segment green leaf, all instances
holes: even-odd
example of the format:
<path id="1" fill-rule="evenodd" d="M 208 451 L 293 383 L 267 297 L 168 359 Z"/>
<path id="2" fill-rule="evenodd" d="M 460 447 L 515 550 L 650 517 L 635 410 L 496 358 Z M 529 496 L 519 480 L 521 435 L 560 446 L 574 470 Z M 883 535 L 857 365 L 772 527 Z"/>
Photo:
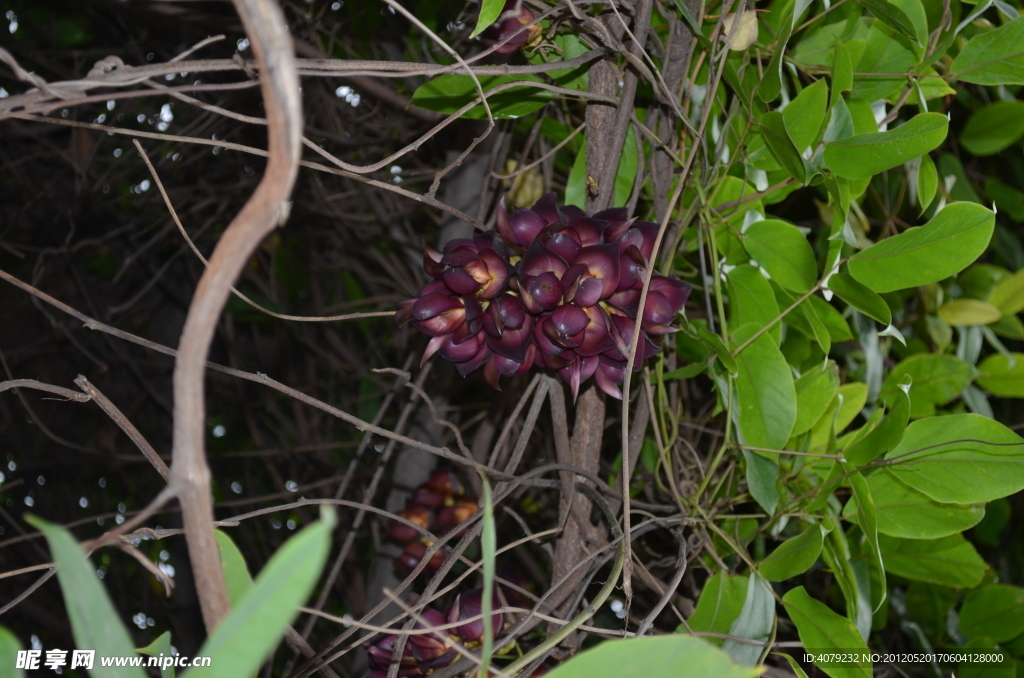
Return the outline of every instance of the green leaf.
<path id="1" fill-rule="evenodd" d="M 823 534 L 819 525 L 814 524 L 798 536 L 788 539 L 778 547 L 758 565 L 758 572 L 766 579 L 770 581 L 781 581 L 801 574 L 809 569 L 817 560 L 821 552 L 823 541 Z"/>
<path id="2" fill-rule="evenodd" d="M 817 267 L 813 250 L 802 232 L 793 225 L 780 220 L 770 219 L 751 224 L 742 237 L 744 248 L 771 276 L 782 287 L 801 294 L 808 292 L 813 288 L 817 279 Z"/>
<path id="3" fill-rule="evenodd" d="M 911 580 L 929 582 L 955 588 L 971 588 L 978 585 L 984 577 L 987 565 L 971 544 L 960 533 L 939 539 L 911 540 L 882 535 L 879 539 L 885 566 L 887 572 Z"/>
<path id="4" fill-rule="evenodd" d="M 1003 212 L 1013 221 L 1020 223 L 1024 222 L 1024 192 L 1012 187 L 995 177 L 991 176 L 985 180 L 984 189 L 986 194 L 995 204 L 999 211 Z"/>
<path id="5" fill-rule="evenodd" d="M 846 273 L 837 273 L 828 278 L 828 288 L 834 292 L 845 302 L 862 313 L 888 327 L 892 320 L 891 311 L 882 297 Z"/>
<path id="6" fill-rule="evenodd" d="M 165 657 L 169 658 L 173 657 L 171 650 L 171 633 L 166 631 L 159 636 L 149 645 L 142 648 L 137 648 L 139 653 L 152 657 Z M 174 678 L 175 674 L 174 666 L 170 665 L 166 667 L 160 665 L 161 678 Z"/>
<path id="7" fill-rule="evenodd" d="M 990 210 L 974 203 L 955 203 L 947 206 L 925 225 L 909 229 L 900 234 L 886 239 L 853 256 L 849 262 L 850 275 L 879 294 L 940 281 L 964 269 L 985 251 L 994 232 L 995 216 Z"/>
<path id="8" fill-rule="evenodd" d="M 85 556 L 81 548 L 69 532 L 36 516 L 26 515 L 25 520 L 42 532 L 50 548 L 52 558 L 57 566 L 57 576 L 64 599 L 66 611 L 77 647 L 85 649 L 95 649 L 97 656 L 134 656 L 136 652 L 130 636 L 96 575 L 96 569 Z M 139 667 L 104 667 L 97 661 L 89 674 L 96 678 L 145 678 L 145 674 Z"/>
<path id="9" fill-rule="evenodd" d="M 972 299 L 961 298 L 950 301 L 938 309 L 937 314 L 943 321 L 952 326 L 986 325 L 998 321 L 1002 316 L 1002 312 L 996 307 L 988 303 Z"/>
<path id="10" fill-rule="evenodd" d="M 883 469 L 868 476 L 867 481 L 875 504 L 878 531 L 886 535 L 908 539 L 937 539 L 962 532 L 975 526 L 981 521 L 985 513 L 984 505 L 942 504 L 896 480 L 890 473 Z M 843 514 L 859 522 L 856 511 L 859 506 L 855 497 L 845 506 Z"/>
<path id="11" fill-rule="evenodd" d="M 576 678 L 580 676 L 615 676 L 619 678 L 649 678 L 653 676 L 672 676 L 676 678 L 706 678 L 711 675 L 720 678 L 753 678 L 761 672 L 758 668 L 737 666 L 719 649 L 695 637 L 683 635 L 672 634 L 608 641 L 581 653 L 547 673 L 548 678 Z"/>
<path id="12" fill-rule="evenodd" d="M 613 192 L 613 205 L 623 205 L 627 203 L 633 189 L 638 168 L 638 153 L 636 131 L 631 123 L 627 130 L 619 163 L 615 177 Z"/>
<path id="13" fill-rule="evenodd" d="M 729 299 L 729 322 L 731 327 L 740 327 L 748 323 L 753 323 L 759 327 L 765 327 L 774 321 L 779 315 L 779 309 L 770 284 L 757 268 L 747 263 L 736 267 L 728 272 L 726 280 Z M 781 338 L 781 323 L 775 323 L 767 332 L 774 340 L 777 345 Z"/>
<path id="14" fill-rule="evenodd" d="M 779 469 L 777 461 L 766 457 L 766 453 L 760 453 L 747 450 L 743 450 L 745 464 L 747 485 L 751 495 L 767 514 L 773 515 L 778 506 L 779 500 L 778 482 L 779 478 Z"/>
<path id="15" fill-rule="evenodd" d="M 826 123 L 826 111 L 828 100 L 828 87 L 824 79 L 820 79 L 803 89 L 798 96 L 789 103 L 782 112 L 788 137 L 800 155 L 817 143 Z"/>
<path id="16" fill-rule="evenodd" d="M 218 546 L 228 594 L 229 601 L 234 607 L 242 598 L 253 586 L 253 580 L 243 555 L 228 535 L 221 530 L 217 530 L 215 534 Z"/>
<path id="17" fill-rule="evenodd" d="M 775 626 L 775 601 L 770 588 L 760 577 L 753 575 L 749 577 L 744 605 L 740 615 L 730 628 L 728 634 L 735 637 L 763 642 L 768 640 Z M 723 649 L 735 662 L 748 666 L 756 666 L 763 650 L 763 646 L 742 643 L 727 638 L 723 645 Z M 670 674 L 652 674 L 656 675 L 672 675 Z"/>
<path id="18" fill-rule="evenodd" d="M 627 202 L 632 191 L 638 167 L 638 153 L 636 145 L 634 128 L 630 124 L 624 143 L 623 151 L 618 164 L 613 191 L 614 204 L 623 204 Z M 587 194 L 587 158 L 585 145 L 576 156 L 566 187 L 565 204 L 584 208 Z"/>
<path id="19" fill-rule="evenodd" d="M 979 376 L 977 380 L 977 384 L 996 397 L 1024 398 L 1024 353 L 1013 353 L 1009 355 L 998 353 L 988 357 L 978 366 Z M 1011 364 L 1011 357 L 1015 362 Z"/>
<path id="20" fill-rule="evenodd" d="M 783 59 L 787 44 L 792 34 L 792 15 L 793 9 L 791 5 L 786 11 L 781 23 L 780 29 L 775 42 L 771 59 L 763 77 L 757 88 L 756 93 L 761 100 L 766 103 L 774 101 L 781 92 Z"/>
<path id="21" fill-rule="evenodd" d="M 823 449 L 828 446 L 834 422 L 836 435 L 844 430 L 854 419 L 863 408 L 867 400 L 868 390 L 867 384 L 860 382 L 852 382 L 841 386 L 836 396 L 825 413 L 812 428 L 811 432 L 810 449 Z"/>
<path id="22" fill-rule="evenodd" d="M 999 282 L 988 297 L 989 303 L 997 307 L 1005 315 L 1012 315 L 1024 311 L 1024 268 Z"/>
<path id="23" fill-rule="evenodd" d="M 869 433 L 854 444 L 844 454 L 846 461 L 856 467 L 864 466 L 891 449 L 900 441 L 906 429 L 911 409 L 910 400 L 900 388 L 897 392 L 891 395 L 889 403 L 893 403 L 886 417 L 873 429 Z"/>
<path id="24" fill-rule="evenodd" d="M 886 469 L 898 480 L 939 502 L 966 504 L 986 502 L 1024 490 L 1024 439 L 997 421 L 975 414 L 958 414 L 924 419 L 911 423 L 902 440 L 885 458 L 894 464 Z"/>
<path id="25" fill-rule="evenodd" d="M 849 619 L 837 614 L 824 604 L 810 597 L 802 585 L 786 593 L 782 600 L 789 616 L 796 626 L 800 640 L 804 647 L 820 652 L 848 653 L 856 651 L 868 654 L 867 646 L 853 622 Z M 833 678 L 871 678 L 872 671 L 870 662 L 834 664 L 816 662 L 817 667 Z"/>
<path id="26" fill-rule="evenodd" d="M 453 113 L 479 96 L 472 78 L 468 75 L 448 74 L 431 79 L 415 90 L 410 103 L 422 108 L 448 114 Z M 528 86 L 519 86 L 510 88 L 488 97 L 488 104 L 494 118 L 518 118 L 538 110 L 554 98 L 548 91 Z M 531 74 L 479 76 L 478 80 L 485 93 L 501 85 L 512 82 L 541 82 L 540 78 Z M 486 111 L 482 104 L 478 104 L 462 115 L 467 118 L 487 119 Z"/>
<path id="27" fill-rule="evenodd" d="M 885 381 L 880 394 L 880 400 L 892 404 L 900 393 L 899 385 L 909 376 L 912 381 L 911 389 L 909 394 L 911 403 L 910 418 L 918 418 L 934 415 L 936 405 L 943 405 L 956 398 L 971 381 L 973 377 L 973 371 L 970 365 L 952 355 L 926 354 L 918 354 L 910 357 L 895 366 Z"/>
<path id="28" fill-rule="evenodd" d="M 15 635 L 10 631 L 4 627 L 0 627 L 0 665 L 8 668 L 10 678 L 24 678 L 24 671 L 16 666 L 18 652 L 21 648 L 20 643 Z"/>
<path id="29" fill-rule="evenodd" d="M 839 388 L 840 382 L 838 365 L 833 361 L 828 361 L 823 366 L 810 369 L 798 378 L 795 383 L 797 402 L 797 415 L 792 435 L 797 436 L 809 430 L 823 415 Z"/>
<path id="30" fill-rule="evenodd" d="M 919 45 L 923 45 L 923 41 L 919 36 L 915 24 L 899 6 L 890 0 L 860 0 L 861 4 L 865 6 L 869 11 L 887 26 Z M 921 13 L 923 19 L 923 9 Z"/>
<path id="31" fill-rule="evenodd" d="M 745 443 L 754 447 L 781 449 L 789 438 L 796 420 L 796 392 L 791 371 L 782 353 L 768 334 L 763 332 L 736 357 L 738 372 L 735 381 L 736 393 L 739 407 L 738 411 L 739 427 Z M 758 329 L 748 324 L 735 332 L 734 340 L 741 345 Z"/>
<path id="32" fill-rule="evenodd" d="M 830 108 L 835 107 L 842 98 L 841 93 L 853 89 L 853 65 L 850 53 L 842 40 L 836 39 L 834 43 L 832 64 L 833 68 Z"/>
<path id="33" fill-rule="evenodd" d="M 587 169 L 586 148 L 584 144 L 576 156 L 567 181 L 565 195 L 565 205 L 570 205 L 578 207 L 582 209 L 585 207 L 587 192 Z"/>
<path id="34" fill-rule="evenodd" d="M 949 121 L 946 115 L 937 113 L 921 113 L 905 123 L 889 131 L 858 135 L 825 144 L 824 162 L 837 175 L 852 179 L 866 179 L 928 153 L 942 144 L 946 137 Z"/>
<path id="35" fill-rule="evenodd" d="M 696 325 L 698 337 L 710 348 L 714 351 L 722 365 L 731 374 L 736 374 L 739 369 L 736 359 L 732 356 L 731 352 L 719 336 L 711 332 L 703 325 Z"/>
<path id="36" fill-rule="evenodd" d="M 470 36 L 470 38 L 476 37 L 492 24 L 495 23 L 501 14 L 505 4 L 504 0 L 482 0 L 481 7 L 477 23 L 473 31 Z"/>
<path id="37" fill-rule="evenodd" d="M 324 507 L 320 520 L 308 526 L 285 543 L 273 556 L 256 579 L 253 586 L 207 639 L 199 654 L 211 657 L 211 666 L 189 671 L 189 678 L 235 678 L 253 674 L 273 649 L 298 611 L 298 607 L 308 598 L 326 561 L 330 543 L 330 534 L 335 522 L 334 511 Z"/>
<path id="38" fill-rule="evenodd" d="M 970 116 L 961 133 L 960 142 L 971 154 L 978 156 L 986 156 L 995 154 L 1011 146 L 1024 135 L 1024 101 L 999 101 L 978 110 Z"/>
<path id="39" fill-rule="evenodd" d="M 692 631 L 725 634 L 739 616 L 745 601 L 747 586 L 747 576 L 732 576 L 725 571 L 719 571 L 705 582 L 693 614 L 687 619 L 687 624 Z M 705 641 L 719 646 L 724 642 L 722 638 L 706 637 Z M 687 627 L 680 625 L 676 632 L 683 633 Z"/>
<path id="40" fill-rule="evenodd" d="M 917 189 L 918 203 L 922 214 L 932 202 L 936 193 L 938 186 L 938 175 L 934 162 L 927 153 L 921 157 L 917 178 Z"/>
<path id="41" fill-rule="evenodd" d="M 880 22 L 875 22 L 868 32 L 861 58 L 855 62 L 854 86 L 850 93 L 851 105 L 854 98 L 866 104 L 881 99 L 893 100 L 909 85 L 908 72 L 920 65 L 922 50 L 912 40 L 908 40 Z"/>
<path id="42" fill-rule="evenodd" d="M 863 587 L 858 580 L 858 589 L 868 588 L 872 603 L 872 612 L 877 613 L 886 599 L 887 595 L 886 579 L 882 555 L 878 540 L 879 533 L 876 506 L 870 486 L 861 472 L 852 472 L 849 464 L 842 464 L 844 472 L 851 473 L 849 480 L 856 506 L 857 522 L 864 534 L 871 560 L 864 566 L 870 568 L 869 573 L 874 575 L 873 580 Z"/>
<path id="43" fill-rule="evenodd" d="M 954 76 L 961 81 L 984 85 L 997 85 L 1024 84 L 1024 17 L 1020 17 L 1000 27 L 974 36 L 960 52 L 950 69 Z"/>
<path id="44" fill-rule="evenodd" d="M 970 637 L 988 637 L 998 643 L 1006 642 L 1024 633 L 1024 588 L 1014 586 L 997 584 L 988 586 L 972 592 L 965 601 L 960 611 L 959 631 Z"/>
<path id="45" fill-rule="evenodd" d="M 801 184 L 807 184 L 807 169 L 799 151 L 790 138 L 786 129 L 783 114 L 776 111 L 770 111 L 761 118 L 761 134 L 768 148 L 773 156 L 786 171 Z"/>

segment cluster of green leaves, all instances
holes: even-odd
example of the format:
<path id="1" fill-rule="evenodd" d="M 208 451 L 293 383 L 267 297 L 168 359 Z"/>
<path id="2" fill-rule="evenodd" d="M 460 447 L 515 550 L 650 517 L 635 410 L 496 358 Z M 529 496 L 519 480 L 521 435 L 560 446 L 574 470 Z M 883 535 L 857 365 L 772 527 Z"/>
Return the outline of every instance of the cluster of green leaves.
<path id="1" fill-rule="evenodd" d="M 1009 513 L 1007 497 L 1024 489 L 1024 439 L 995 419 L 1000 398 L 1024 398 L 1024 354 L 1011 348 L 1024 339 L 1024 252 L 1006 222 L 1024 223 L 1024 163 L 1019 159 L 1024 126 L 1024 104 L 1016 99 L 1024 82 L 1024 19 L 1010 3 L 925 0 L 867 0 L 820 5 L 809 0 L 774 0 L 759 17 L 759 37 L 754 46 L 727 56 L 718 88 L 710 58 L 700 59 L 684 105 L 694 127 L 708 114 L 706 143 L 714 164 L 686 186 L 680 217 L 690 225 L 674 244 L 683 255 L 663 265 L 692 276 L 699 242 L 710 246 L 708 296 L 712 318 L 693 318 L 677 337 L 677 355 L 686 364 L 670 373 L 658 364 L 659 390 L 670 380 L 710 376 L 727 424 L 715 469 L 728 454 L 740 454 L 744 478 L 704 484 L 689 502 L 707 515 L 732 572 L 719 571 L 707 581 L 695 613 L 682 628 L 766 641 L 773 636 L 780 617 L 791 620 L 806 648 L 866 649 L 872 633 L 894 626 L 915 630 L 908 642 L 919 647 L 1003 648 L 1024 668 L 1024 610 L 1019 605 L 1024 589 L 1006 584 L 978 548 L 996 544 Z M 586 86 L 586 70 L 481 79 L 485 90 L 522 82 L 489 100 L 493 116 L 520 118 L 545 108 L 557 96 L 527 84 L 532 79 L 579 90 Z M 477 93 L 469 76 L 449 75 L 424 84 L 413 97 L 416 104 L 451 114 L 470 104 Z M 705 57 L 718 50 L 716 20 L 698 21 L 679 0 L 655 15 L 652 28 L 667 40 L 666 15 L 688 22 Z M 556 168 L 567 171 L 566 203 L 582 205 L 586 192 L 584 140 L 576 136 L 557 155 Z M 623 204 L 633 192 L 640 159 L 657 150 L 631 132 L 622 153 L 614 203 Z M 534 63 L 572 58 L 587 49 L 581 38 L 564 28 L 527 58 Z M 724 650 L 742 664 L 764 661 L 759 647 L 728 641 Z M 567 141 L 570 127 L 546 119 L 540 131 L 554 143 Z M 723 502 L 734 508 L 754 502 L 761 518 L 718 510 Z M 671 411 L 658 416 L 670 443 L 677 432 Z M 652 186 L 644 184 L 640 198 L 653 203 Z M 831 586 L 807 574 L 830 572 Z M 1006 249 L 983 261 L 997 241 Z M 479 103 L 467 115 L 485 116 Z M 965 664 L 958 676 L 978 671 Z M 649 115 L 640 103 L 638 121 Z"/>
<path id="2" fill-rule="evenodd" d="M 210 658 L 210 666 L 190 669 L 183 675 L 195 678 L 254 676 L 313 589 L 325 564 L 335 519 L 333 511 L 327 506 L 320 520 L 303 529 L 276 552 L 254 582 L 242 555 L 224 532 L 217 532 L 217 538 L 232 610 L 207 639 L 197 655 Z M 144 648 L 135 649 L 128 631 L 100 582 L 95 569 L 71 534 L 60 527 L 30 516 L 29 521 L 45 535 L 50 548 L 77 648 L 96 650 L 95 660 L 90 675 L 100 678 L 115 677 L 141 678 L 148 674 L 140 667 L 106 667 L 99 658 L 131 657 L 139 653 L 153 657 L 172 656 L 170 632 L 165 632 Z M 21 678 L 23 671 L 15 668 L 19 642 L 9 631 L 0 627 L 0 665 L 14 671 L 12 678 Z M 175 678 L 174 667 L 161 667 L 161 678 Z"/>

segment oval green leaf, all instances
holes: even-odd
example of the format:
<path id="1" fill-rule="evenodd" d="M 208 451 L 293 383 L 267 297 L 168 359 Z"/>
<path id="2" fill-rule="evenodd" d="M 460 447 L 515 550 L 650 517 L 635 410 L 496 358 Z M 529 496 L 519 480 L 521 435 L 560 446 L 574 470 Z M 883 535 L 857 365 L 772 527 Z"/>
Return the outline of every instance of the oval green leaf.
<path id="1" fill-rule="evenodd" d="M 738 371 L 735 381 L 738 404 L 739 428 L 746 444 L 756 447 L 781 449 L 789 438 L 795 424 L 797 408 L 796 392 L 791 370 L 779 348 L 767 333 L 763 333 L 735 357 Z M 759 329 L 749 324 L 736 331 L 734 339 L 740 345 Z"/>
<path id="2" fill-rule="evenodd" d="M 867 480 L 875 505 L 878 531 L 883 534 L 908 539 L 938 539 L 962 532 L 975 526 L 983 519 L 985 512 L 984 505 L 942 504 L 896 480 L 890 473 L 883 470 L 871 474 Z M 857 502 L 855 497 L 844 509 L 844 516 L 859 522 L 857 515 Z"/>
<path id="3" fill-rule="evenodd" d="M 988 301 L 1006 315 L 1012 315 L 1024 311 L 1024 268 L 999 282 L 990 294 Z"/>
<path id="4" fill-rule="evenodd" d="M 933 583 L 954 588 L 971 588 L 978 585 L 984 577 L 987 567 L 984 561 L 971 544 L 960 533 L 936 540 L 912 540 L 880 535 L 879 542 L 886 571 L 892 574 L 913 580 Z"/>
<path id="5" fill-rule="evenodd" d="M 4 627 L 0 627 L 0 662 L 11 671 L 10 678 L 24 678 L 24 671 L 19 668 L 15 668 L 17 664 L 17 656 L 21 648 L 18 638 L 10 631 Z"/>
<path id="6" fill-rule="evenodd" d="M 851 179 L 866 179 L 928 153 L 942 144 L 946 137 L 949 121 L 946 115 L 937 113 L 921 113 L 897 128 L 884 132 L 858 135 L 826 144 L 824 154 L 825 163 L 835 174 Z"/>
<path id="7" fill-rule="evenodd" d="M 861 4 L 865 6 L 870 12 L 884 24 L 898 33 L 908 38 L 916 44 L 921 45 L 921 41 L 914 23 L 907 14 L 894 3 L 889 0 L 860 0 Z"/>
<path id="8" fill-rule="evenodd" d="M 974 36 L 960 52 L 950 69 L 954 76 L 961 81 L 984 85 L 1017 84 L 1024 84 L 1024 51 L 1021 47 L 1024 43 L 1024 17 L 1019 17 L 998 28 Z"/>
<path id="9" fill-rule="evenodd" d="M 970 365 L 952 355 L 918 354 L 906 359 L 895 366 L 885 381 L 880 394 L 880 399 L 891 406 L 895 404 L 901 394 L 900 387 L 909 375 L 913 383 L 909 394 L 911 403 L 910 414 L 911 419 L 934 415 L 936 406 L 945 404 L 956 398 L 971 381 L 973 376 L 973 371 Z"/>
<path id="10" fill-rule="evenodd" d="M 902 390 L 898 390 L 890 399 L 891 407 L 885 418 L 865 436 L 855 443 L 844 454 L 847 462 L 857 467 L 864 466 L 891 449 L 900 441 L 906 429 L 910 414 L 910 400 Z"/>
<path id="11" fill-rule="evenodd" d="M 855 652 L 869 654 L 866 645 L 855 624 L 848 618 L 838 615 L 826 605 L 810 597 L 803 586 L 788 591 L 782 599 L 789 616 L 796 626 L 800 640 L 805 648 L 810 648 L 821 653 L 844 653 Z M 819 669 L 834 678 L 871 678 L 872 674 L 871 662 L 833 664 L 826 662 L 815 662 Z"/>
<path id="12" fill-rule="evenodd" d="M 779 316 L 779 309 L 771 285 L 756 267 L 743 263 L 728 272 L 726 280 L 729 299 L 729 325 L 737 328 L 752 322 L 758 327 L 773 326 L 766 332 L 779 344 L 781 339 L 781 324 L 773 321 Z"/>
<path id="13" fill-rule="evenodd" d="M 474 80 L 469 75 L 447 74 L 432 79 L 415 90 L 410 103 L 415 106 L 448 114 L 455 112 L 479 96 Z M 548 91 L 524 85 L 519 87 L 512 87 L 487 97 L 493 118 L 518 118 L 537 110 L 553 99 Z M 485 93 L 507 83 L 527 81 L 540 82 L 540 78 L 531 74 L 479 76 L 478 80 Z M 486 119 L 488 114 L 482 104 L 478 104 L 463 114 L 465 118 Z"/>
<path id="14" fill-rule="evenodd" d="M 960 611 L 959 631 L 972 638 L 987 637 L 998 643 L 1008 641 L 1024 633 L 1024 588 L 1014 586 L 997 584 L 988 586 L 972 592 L 965 601 Z"/>
<path id="15" fill-rule="evenodd" d="M 740 616 L 731 626 L 727 635 L 755 641 L 766 642 L 769 638 L 776 625 L 775 600 L 771 590 L 762 578 L 755 576 L 749 576 L 745 601 Z M 756 666 L 760 658 L 763 648 L 760 644 L 756 645 L 739 642 L 730 638 L 723 643 L 723 649 L 734 661 L 747 666 Z"/>
<path id="16" fill-rule="evenodd" d="M 823 541 L 822 529 L 816 524 L 811 526 L 801 534 L 785 541 L 758 565 L 758 572 L 766 579 L 770 581 L 781 581 L 798 575 L 808 570 L 818 558 L 821 552 Z"/>
<path id="17" fill-rule="evenodd" d="M 923 419 L 910 424 L 901 442 L 885 456 L 892 464 L 887 470 L 899 481 L 939 502 L 964 504 L 981 503 L 1004 497 L 1024 489 L 1024 439 L 1000 423 L 976 414 L 959 414 Z"/>
<path id="18" fill-rule="evenodd" d="M 797 399 L 797 416 L 792 435 L 796 436 L 809 430 L 822 416 L 838 391 L 840 382 L 838 365 L 833 361 L 829 361 L 824 365 L 810 369 L 798 378 L 795 383 Z"/>
<path id="19" fill-rule="evenodd" d="M 761 135 L 772 155 L 785 170 L 802 185 L 806 183 L 806 169 L 803 158 L 788 134 L 782 112 L 770 111 L 761 118 Z"/>
<path id="20" fill-rule="evenodd" d="M 881 296 L 846 273 L 837 273 L 828 278 L 828 287 L 845 302 L 865 315 L 886 326 L 890 325 L 892 320 L 891 310 Z"/>
<path id="21" fill-rule="evenodd" d="M 480 34 L 492 24 L 496 22 L 498 18 L 501 14 L 505 4 L 504 0 L 482 0 L 480 11 L 476 25 L 470 36 L 472 38 Z"/>
<path id="22" fill-rule="evenodd" d="M 1024 135 L 1024 101 L 1000 101 L 987 106 L 973 113 L 965 125 L 960 138 L 961 144 L 974 155 L 979 156 L 993 155 L 1011 146 Z"/>
<path id="23" fill-rule="evenodd" d="M 709 632 L 725 634 L 739 616 L 744 605 L 748 583 L 746 576 L 733 576 L 724 571 L 719 571 L 705 582 L 693 614 L 688 618 L 686 626 L 680 625 L 676 632 L 685 633 L 688 627 L 692 632 Z M 705 641 L 719 646 L 723 643 L 723 638 L 706 637 Z"/>
<path id="24" fill-rule="evenodd" d="M 857 280 L 879 294 L 936 282 L 961 271 L 978 258 L 986 249 L 991 239 L 995 224 L 995 213 L 979 205 L 965 202 L 948 205 L 924 226 L 912 228 L 898 235 L 886 239 L 853 256 L 849 262 L 849 272 Z"/>
<path id="25" fill-rule="evenodd" d="M 705 678 L 710 675 L 719 678 L 753 678 L 761 672 L 757 667 L 744 667 L 736 665 L 719 649 L 695 637 L 674 634 L 611 641 L 605 642 L 576 656 L 548 673 L 548 678 L 575 678 L 579 676 L 615 676 L 619 678 L 649 678 L 653 676 L 671 676 L 681 678 Z"/>
<path id="26" fill-rule="evenodd" d="M 973 299 L 962 298 L 953 300 L 939 308 L 937 312 L 938 316 L 949 325 L 956 326 L 986 325 L 998 321 L 1002 316 L 1002 312 L 996 307 L 986 302 Z"/>
<path id="27" fill-rule="evenodd" d="M 929 207 L 937 191 L 938 185 L 938 174 L 934 162 L 928 154 L 924 154 L 921 158 L 920 166 L 918 171 L 917 180 L 917 193 L 919 208 L 921 215 Z"/>
<path id="28" fill-rule="evenodd" d="M 1024 398 L 1024 353 L 1013 353 L 1009 355 L 999 353 L 989 356 L 978 367 L 980 375 L 977 380 L 977 384 L 993 395 L 1000 397 L 1017 398 Z"/>
<path id="29" fill-rule="evenodd" d="M 768 273 L 781 286 L 792 291 L 802 294 L 812 290 L 817 278 L 817 267 L 813 250 L 804 235 L 796 226 L 780 220 L 770 219 L 757 222 L 749 226 L 742 237 L 745 249 Z"/>

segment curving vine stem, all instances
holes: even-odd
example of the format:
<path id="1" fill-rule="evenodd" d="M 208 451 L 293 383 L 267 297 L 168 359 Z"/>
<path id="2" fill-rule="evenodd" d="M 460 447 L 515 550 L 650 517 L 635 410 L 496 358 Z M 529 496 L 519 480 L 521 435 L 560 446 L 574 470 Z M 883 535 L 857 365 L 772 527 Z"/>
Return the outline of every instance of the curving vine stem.
<path id="1" fill-rule="evenodd" d="M 257 60 L 268 125 L 268 159 L 265 174 L 253 195 L 230 224 L 217 245 L 193 297 L 181 337 L 173 378 L 174 410 L 172 482 L 181 503 L 187 543 L 206 630 L 210 633 L 230 609 L 214 532 L 209 468 L 204 451 L 204 383 L 205 363 L 216 326 L 233 284 L 258 244 L 287 218 L 290 194 L 296 178 L 302 128 L 302 113 L 294 51 L 283 12 L 274 0 L 234 0 Z"/>

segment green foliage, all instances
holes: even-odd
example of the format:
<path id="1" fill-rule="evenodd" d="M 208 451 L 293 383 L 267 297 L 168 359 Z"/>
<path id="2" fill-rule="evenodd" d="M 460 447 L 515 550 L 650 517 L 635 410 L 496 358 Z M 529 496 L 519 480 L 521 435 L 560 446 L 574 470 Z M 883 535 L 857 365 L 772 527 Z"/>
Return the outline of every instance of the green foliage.
<path id="1" fill-rule="evenodd" d="M 330 535 L 335 522 L 334 512 L 328 507 L 323 510 L 321 520 L 306 527 L 277 551 L 257 577 L 251 589 L 244 593 L 228 615 L 217 627 L 198 653 L 211 658 L 211 665 L 189 671 L 186 675 L 192 678 L 203 678 L 251 675 L 259 668 L 311 592 L 326 561 L 330 543 Z"/>
<path id="2" fill-rule="evenodd" d="M 710 675 L 719 678 L 753 678 L 760 673 L 758 669 L 736 665 L 720 650 L 699 639 L 676 635 L 669 635 L 606 642 L 577 656 L 546 674 L 551 678 L 572 678 L 579 676 L 613 675 L 625 678 L 647 678 L 651 676 L 672 676 L 682 678 L 705 678 Z"/>
<path id="3" fill-rule="evenodd" d="M 95 649 L 98 656 L 134 656 L 136 652 L 130 637 L 120 617 L 100 583 L 95 568 L 85 556 L 80 546 L 68 531 L 34 516 L 28 516 L 27 520 L 41 531 L 46 539 L 57 567 L 57 576 L 64 596 L 66 613 L 71 624 L 76 644 L 80 648 Z M 143 678 L 145 672 L 139 667 L 103 667 L 97 662 L 91 673 L 99 678 L 122 676 Z"/>
<path id="4" fill-rule="evenodd" d="M 24 670 L 16 668 L 17 653 L 21 648 L 20 644 L 16 636 L 6 628 L 0 626 L 0 665 L 4 666 L 9 672 L 10 678 L 24 678 Z"/>

